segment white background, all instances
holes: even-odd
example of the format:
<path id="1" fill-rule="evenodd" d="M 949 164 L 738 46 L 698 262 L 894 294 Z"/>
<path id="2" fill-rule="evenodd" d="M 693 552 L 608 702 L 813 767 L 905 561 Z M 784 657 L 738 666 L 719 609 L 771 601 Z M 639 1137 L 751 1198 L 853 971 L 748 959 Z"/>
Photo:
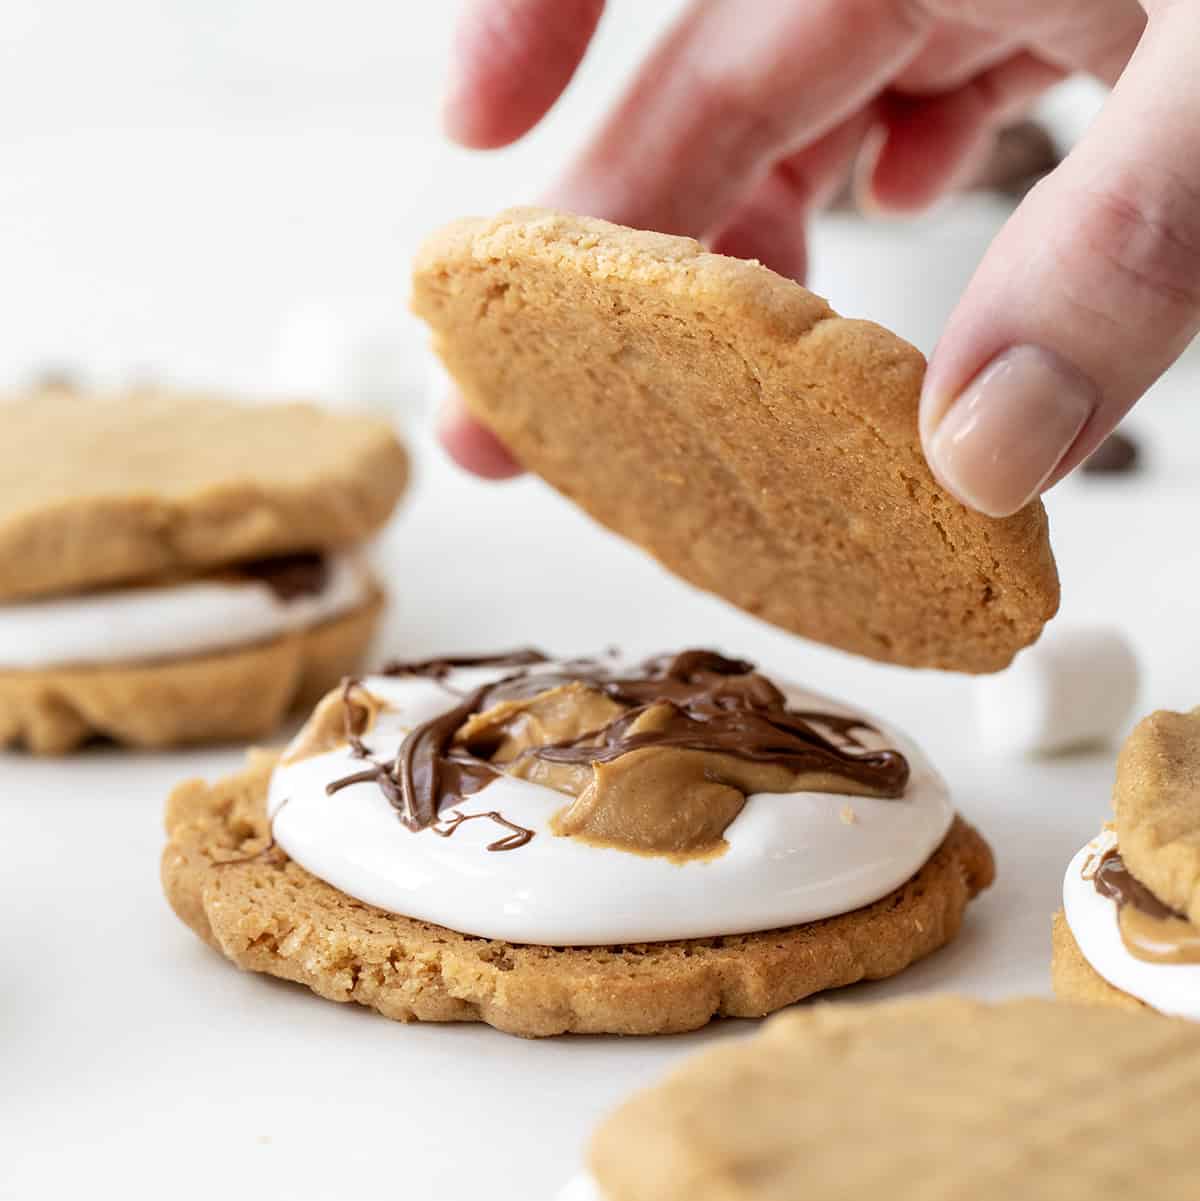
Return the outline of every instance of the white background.
<path id="1" fill-rule="evenodd" d="M 965 679 L 877 666 L 784 637 L 673 580 L 533 481 L 488 487 L 447 468 L 424 434 L 421 333 L 404 314 L 407 261 L 422 233 L 448 218 L 533 198 L 671 5 L 614 2 L 593 60 L 546 129 L 512 152 L 482 157 L 447 148 L 436 135 L 436 103 L 453 5 L 389 0 L 340 3 L 6 0 L 0 18 L 0 385 L 12 389 L 35 371 L 62 364 L 106 386 L 137 375 L 256 391 L 299 379 L 329 393 L 345 374 L 335 350 L 371 345 L 418 453 L 418 483 L 378 551 L 396 599 L 380 651 L 420 654 L 535 642 L 566 653 L 618 642 L 637 652 L 697 642 L 721 647 L 873 709 L 919 736 L 998 851 L 1000 878 L 951 948 L 892 982 L 846 990 L 845 1002 L 942 987 L 991 997 L 1047 989 L 1048 927 L 1066 860 L 1103 820 L 1111 782 L 1112 750 L 1037 764 L 987 758 L 972 744 Z M 0 1197 L 244 1197 L 302 1201 L 392 1198 L 530 1201 L 549 1196 L 575 1168 L 588 1128 L 609 1105 L 697 1045 L 751 1031 L 753 1023 L 726 1023 L 698 1035 L 653 1040 L 559 1039 L 529 1044 L 479 1027 L 402 1027 L 227 966 L 172 918 L 157 888 L 163 798 L 178 780 L 236 769 L 239 750 L 153 755 L 92 751 L 60 763 L 0 755 Z M 1063 622 L 1118 622 L 1138 647 L 1145 671 L 1142 708 L 1197 702 L 1195 596 L 1200 574 L 1196 369 L 1185 362 L 1154 394 L 1132 423 L 1148 445 L 1149 470 L 1136 480 L 1069 480 L 1049 503 L 1064 584 Z M 979 200 L 906 227 L 827 219 L 817 232 L 815 285 L 847 313 L 881 318 L 926 347 L 1004 209 Z"/>

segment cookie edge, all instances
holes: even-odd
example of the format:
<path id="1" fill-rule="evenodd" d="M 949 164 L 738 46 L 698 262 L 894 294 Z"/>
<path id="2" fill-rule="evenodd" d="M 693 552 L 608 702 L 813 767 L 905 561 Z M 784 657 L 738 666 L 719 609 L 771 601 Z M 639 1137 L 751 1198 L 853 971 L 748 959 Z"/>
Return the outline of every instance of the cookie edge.
<path id="1" fill-rule="evenodd" d="M 94 737 L 107 737 L 124 746 L 151 749 L 266 737 L 279 727 L 288 712 L 313 703 L 361 661 L 382 617 L 386 596 L 374 582 L 365 603 L 307 629 L 248 646 L 165 661 L 60 669 L 0 670 L 0 747 L 20 746 L 35 755 L 55 756 L 69 753 Z M 245 704 L 245 709 L 223 722 L 211 713 L 208 695 L 193 688 L 195 680 L 218 672 Z"/>
<path id="2" fill-rule="evenodd" d="M 241 871 L 247 863 L 222 866 L 213 862 L 214 832 L 242 802 L 254 804 L 259 843 L 266 842 L 265 795 L 275 757 L 259 753 L 244 771 L 215 782 L 189 781 L 172 792 L 167 809 L 168 842 L 162 858 L 163 885 L 169 902 L 186 925 L 240 967 L 293 980 L 332 1000 L 358 1002 L 396 1020 L 480 1021 L 525 1038 L 570 1033 L 654 1034 L 695 1030 L 718 1016 L 759 1017 L 821 991 L 895 974 L 954 939 L 969 901 L 993 882 L 995 861 L 984 838 L 960 817 L 923 867 L 909 881 L 870 906 L 819 922 L 756 934 L 640 946 L 672 949 L 670 961 L 651 970 L 640 959 L 637 971 L 607 972 L 595 967 L 596 955 L 635 956 L 638 948 L 537 948 L 473 937 L 380 910 L 350 898 L 311 875 L 277 848 L 269 852 L 280 879 L 318 899 L 328 897 L 387 927 L 397 952 L 386 964 L 340 958 L 336 972 L 321 967 L 321 938 L 313 931 L 287 953 L 289 931 L 262 936 L 270 921 L 251 920 L 235 930 L 218 929 L 226 913 L 217 874 Z M 864 967 L 852 937 L 864 924 L 894 916 L 901 905 L 910 909 L 912 940 L 903 946 L 874 943 L 878 960 Z M 827 974 L 815 987 L 781 979 L 788 966 L 798 976 L 818 969 Z M 552 968 L 512 960 L 524 951 L 553 961 Z M 820 955 L 811 941 L 821 931 Z"/>

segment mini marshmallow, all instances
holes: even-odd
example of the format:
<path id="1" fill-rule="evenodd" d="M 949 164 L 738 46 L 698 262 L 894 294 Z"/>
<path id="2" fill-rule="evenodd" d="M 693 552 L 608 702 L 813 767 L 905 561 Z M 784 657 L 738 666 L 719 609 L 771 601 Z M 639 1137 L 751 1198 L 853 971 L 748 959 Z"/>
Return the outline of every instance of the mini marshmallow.
<path id="1" fill-rule="evenodd" d="M 581 1174 L 572 1179 L 558 1196 L 556 1201 L 604 1201 L 591 1175 Z"/>
<path id="2" fill-rule="evenodd" d="M 1099 627 L 1049 629 L 1036 644 L 1021 652 L 1007 670 L 996 675 L 977 677 L 973 682 L 973 707 L 977 734 L 985 750 L 1000 754 L 1021 755 L 1051 754 L 1107 744 L 1123 730 L 1132 713 L 1139 686 L 1139 665 L 1130 643 L 1117 629 Z"/>

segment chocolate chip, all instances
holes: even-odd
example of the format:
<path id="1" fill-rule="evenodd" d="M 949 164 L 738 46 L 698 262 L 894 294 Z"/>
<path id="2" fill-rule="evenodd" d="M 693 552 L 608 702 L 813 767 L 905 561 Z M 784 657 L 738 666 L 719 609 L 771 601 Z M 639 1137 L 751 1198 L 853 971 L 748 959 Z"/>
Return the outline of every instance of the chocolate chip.
<path id="1" fill-rule="evenodd" d="M 990 154 L 968 185 L 969 190 L 996 192 L 1019 199 L 1041 178 L 1058 166 L 1061 158 L 1053 139 L 1047 130 L 1037 122 L 1026 120 L 1001 129 L 996 136 Z"/>
<path id="2" fill-rule="evenodd" d="M 319 552 L 306 552 L 260 559 L 238 563 L 235 569 L 239 575 L 260 581 L 268 586 L 282 602 L 288 602 L 302 597 L 319 595 L 328 582 L 328 566 L 324 556 Z"/>
<path id="3" fill-rule="evenodd" d="M 1115 430 L 1084 462 L 1082 469 L 1087 474 L 1115 474 L 1136 471 L 1140 464 L 1140 450 L 1137 442 L 1128 435 Z"/>

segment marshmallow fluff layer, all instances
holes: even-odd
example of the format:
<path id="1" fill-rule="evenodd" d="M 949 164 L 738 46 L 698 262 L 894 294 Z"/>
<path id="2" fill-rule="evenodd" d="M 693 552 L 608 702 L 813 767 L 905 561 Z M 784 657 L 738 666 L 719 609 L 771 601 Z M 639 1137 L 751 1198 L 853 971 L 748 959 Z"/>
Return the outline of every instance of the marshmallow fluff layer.
<path id="1" fill-rule="evenodd" d="M 1092 879 L 1084 877 L 1084 869 L 1090 859 L 1104 853 L 1113 843 L 1103 835 L 1082 848 L 1070 862 L 1064 879 L 1063 896 L 1065 917 L 1081 953 L 1099 975 L 1116 988 L 1139 999 L 1164 1014 L 1200 1020 L 1200 964 L 1161 964 L 1144 961 L 1131 954 L 1122 940 L 1118 923 L 1118 907 L 1114 901 L 1098 892 Z"/>
<path id="2" fill-rule="evenodd" d="M 813 792 L 753 795 L 725 833 L 729 848 L 716 858 L 682 862 L 605 847 L 553 834 L 548 823 L 572 798 L 541 785 L 506 776 L 441 812 L 444 817 L 493 811 L 535 833 L 527 844 L 511 852 L 486 849 L 507 832 L 487 819 L 462 823 L 450 838 L 406 829 L 375 782 L 351 784 L 328 796 L 325 786 L 363 768 L 346 747 L 276 768 L 270 785 L 269 806 L 276 841 L 301 866 L 350 896 L 387 910 L 478 936 L 532 944 L 585 946 L 692 938 L 766 930 L 841 914 L 875 901 L 914 876 L 940 843 L 954 818 L 946 785 L 913 742 L 867 717 L 880 733 L 863 736 L 864 745 L 899 749 L 908 759 L 912 773 L 903 798 L 878 799 Z M 503 668 L 455 669 L 440 682 L 424 677 L 367 677 L 362 684 L 388 705 L 364 740 L 377 760 L 392 757 L 410 728 L 453 708 L 463 695 L 506 674 Z M 780 684 L 791 707 L 849 716 L 856 711 L 804 690 Z"/>
<path id="3" fill-rule="evenodd" d="M 40 669 L 180 658 L 253 644 L 317 625 L 355 609 L 367 601 L 371 588 L 369 573 L 358 554 L 343 552 L 326 556 L 327 576 L 319 593 L 283 600 L 264 581 L 247 578 L 203 578 L 175 583 L 123 588 L 0 606 L 0 669 Z"/>

